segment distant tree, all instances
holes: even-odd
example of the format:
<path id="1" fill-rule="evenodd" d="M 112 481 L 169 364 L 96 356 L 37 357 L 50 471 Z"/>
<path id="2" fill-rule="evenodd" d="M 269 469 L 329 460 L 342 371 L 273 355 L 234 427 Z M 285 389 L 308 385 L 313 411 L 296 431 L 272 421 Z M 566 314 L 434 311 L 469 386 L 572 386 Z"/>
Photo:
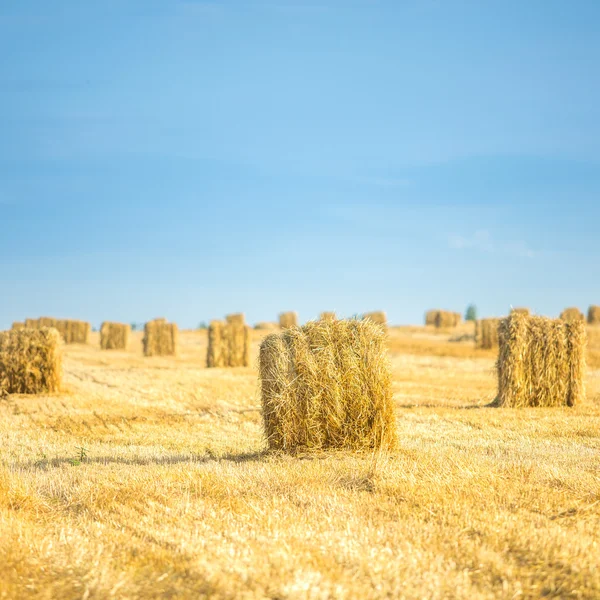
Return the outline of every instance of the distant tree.
<path id="1" fill-rule="evenodd" d="M 197 328 L 197 329 L 202 330 L 204 330 L 208 328 L 206 322 L 200 322 Z"/>
<path id="2" fill-rule="evenodd" d="M 132 331 L 136 331 L 137 329 L 137 323 L 133 322 L 131 324 L 131 329 Z"/>
<path id="3" fill-rule="evenodd" d="M 465 318 L 466 321 L 476 321 L 477 319 L 477 309 L 475 305 L 474 304 L 470 304 L 466 309 Z"/>

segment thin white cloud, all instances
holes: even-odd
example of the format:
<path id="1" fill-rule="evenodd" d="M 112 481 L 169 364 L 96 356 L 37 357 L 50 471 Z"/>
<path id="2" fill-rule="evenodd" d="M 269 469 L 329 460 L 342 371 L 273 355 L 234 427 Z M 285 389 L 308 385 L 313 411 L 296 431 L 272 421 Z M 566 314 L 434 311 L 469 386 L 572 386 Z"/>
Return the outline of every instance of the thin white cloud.
<path id="1" fill-rule="evenodd" d="M 526 258 L 534 258 L 537 254 L 524 240 L 501 242 L 495 241 L 489 231 L 485 230 L 478 230 L 471 236 L 467 236 L 452 234 L 448 236 L 448 244 L 450 248 L 459 250 L 470 249 L 482 252 L 497 253 Z"/>

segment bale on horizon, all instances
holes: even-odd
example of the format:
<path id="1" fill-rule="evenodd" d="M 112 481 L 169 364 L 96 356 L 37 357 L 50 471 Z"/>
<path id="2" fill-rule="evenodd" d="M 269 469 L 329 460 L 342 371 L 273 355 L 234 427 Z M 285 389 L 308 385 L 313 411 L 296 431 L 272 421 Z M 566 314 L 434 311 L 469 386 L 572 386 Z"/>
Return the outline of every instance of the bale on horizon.
<path id="1" fill-rule="evenodd" d="M 320 320 L 322 321 L 335 320 L 337 319 L 336 314 L 335 312 L 331 311 L 322 311 L 320 315 Z"/>
<path id="2" fill-rule="evenodd" d="M 155 356 L 173 356 L 177 355 L 178 349 L 178 328 L 176 324 L 172 323 L 166 323 L 159 320 L 155 320 L 146 323 L 144 328 L 143 345 L 143 349 L 144 355 L 148 357 Z"/>
<path id="3" fill-rule="evenodd" d="M 436 315 L 434 324 L 436 328 L 453 328 L 457 326 L 457 313 L 449 311 L 442 310 L 438 310 Z"/>
<path id="4" fill-rule="evenodd" d="M 587 323 L 593 325 L 600 324 L 600 306 L 594 305 L 590 305 L 588 310 Z"/>
<path id="5" fill-rule="evenodd" d="M 363 320 L 369 320 L 376 324 L 383 326 L 385 328 L 387 328 L 387 314 L 383 311 L 374 311 L 363 314 Z"/>
<path id="6" fill-rule="evenodd" d="M 17 330 L 24 329 L 25 327 L 25 323 L 23 322 L 13 322 L 12 325 L 12 330 Z"/>
<path id="7" fill-rule="evenodd" d="M 435 326 L 436 318 L 439 311 L 437 310 L 427 310 L 425 314 L 425 325 L 428 325 Z"/>
<path id="8" fill-rule="evenodd" d="M 499 344 L 498 337 L 498 329 L 501 319 L 497 318 L 486 318 L 475 321 L 475 347 L 482 349 L 490 349 L 497 348 Z"/>
<path id="9" fill-rule="evenodd" d="M 25 328 L 39 329 L 43 327 L 51 327 L 57 330 L 66 344 L 79 343 L 84 344 L 88 343 L 91 330 L 91 324 L 87 322 L 76 320 L 58 319 L 50 317 L 41 317 L 38 319 L 25 319 Z"/>
<path id="10" fill-rule="evenodd" d="M 207 368 L 224 367 L 246 367 L 250 366 L 250 327 L 242 323 L 237 322 L 225 322 L 216 320 L 210 322 L 208 333 Z"/>
<path id="11" fill-rule="evenodd" d="M 278 330 L 280 329 L 280 325 L 278 323 L 272 322 L 259 322 L 254 325 L 254 329 L 256 330 L 267 331 L 273 331 Z"/>
<path id="12" fill-rule="evenodd" d="M 235 314 L 230 314 L 225 316 L 226 323 L 230 324 L 245 325 L 245 314 L 243 313 L 233 313 Z"/>
<path id="13" fill-rule="evenodd" d="M 579 308 L 574 307 L 570 307 L 563 310 L 560 315 L 560 319 L 567 321 L 585 321 L 585 315 L 581 312 Z"/>
<path id="14" fill-rule="evenodd" d="M 279 314 L 279 326 L 282 328 L 286 328 L 293 327 L 298 325 L 298 313 L 293 311 L 289 311 L 287 312 L 283 312 Z"/>
<path id="15" fill-rule="evenodd" d="M 35 394 L 59 391 L 62 378 L 62 340 L 57 330 L 53 328 L 43 328 L 39 329 L 25 328 L 0 333 L 0 392 L 11 394 Z"/>
<path id="16" fill-rule="evenodd" d="M 263 423 L 269 449 L 291 452 L 304 449 L 344 448 L 360 450 L 384 448 L 393 449 L 397 442 L 390 371 L 384 333 L 381 327 L 368 320 L 331 320 L 312 321 L 301 327 L 288 329 L 265 337 L 260 346 L 259 368 L 261 387 Z"/>
<path id="17" fill-rule="evenodd" d="M 511 308 L 510 314 L 520 314 L 528 316 L 531 315 L 531 311 L 529 308 L 523 307 L 517 307 L 515 308 Z"/>
<path id="18" fill-rule="evenodd" d="M 100 329 L 100 347 L 104 350 L 125 350 L 128 346 L 131 329 L 130 325 L 126 324 L 111 322 L 103 322 Z"/>
<path id="19" fill-rule="evenodd" d="M 499 355 L 497 363 L 498 385 L 498 405 L 507 407 L 552 406 L 573 406 L 585 399 L 584 375 L 585 367 L 586 331 L 584 322 L 578 320 L 569 322 L 561 319 L 552 319 L 515 313 L 501 321 L 498 329 L 499 343 Z"/>

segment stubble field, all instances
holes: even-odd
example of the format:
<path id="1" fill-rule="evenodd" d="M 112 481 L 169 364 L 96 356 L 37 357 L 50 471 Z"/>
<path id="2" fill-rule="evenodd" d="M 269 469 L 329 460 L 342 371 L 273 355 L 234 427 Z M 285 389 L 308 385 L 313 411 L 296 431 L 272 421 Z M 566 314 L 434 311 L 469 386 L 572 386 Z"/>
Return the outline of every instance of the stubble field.
<path id="1" fill-rule="evenodd" d="M 290 456 L 265 453 L 256 368 L 205 369 L 206 332 L 181 332 L 178 358 L 143 358 L 139 333 L 128 351 L 101 351 L 96 333 L 88 346 L 65 346 L 65 390 L 59 394 L 0 398 L 0 598 L 381 598 L 600 598 L 600 354 L 592 340 L 587 377 L 588 402 L 572 409 L 510 409 L 486 407 L 495 397 L 494 351 L 474 350 L 467 325 L 457 334 L 416 327 L 390 329 L 389 340 L 400 449 L 391 454 L 318 453 Z M 256 356 L 260 333 L 253 332 Z"/>

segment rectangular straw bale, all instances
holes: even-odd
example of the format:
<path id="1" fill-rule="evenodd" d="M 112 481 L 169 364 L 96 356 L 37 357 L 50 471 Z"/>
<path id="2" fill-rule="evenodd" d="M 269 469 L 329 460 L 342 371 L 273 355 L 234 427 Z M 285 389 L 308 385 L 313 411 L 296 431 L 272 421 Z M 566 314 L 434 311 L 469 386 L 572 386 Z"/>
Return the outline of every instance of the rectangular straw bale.
<path id="1" fill-rule="evenodd" d="M 336 320 L 336 313 L 332 311 L 325 311 L 320 314 L 320 320 L 323 321 L 332 320 Z"/>
<path id="2" fill-rule="evenodd" d="M 61 320 L 57 322 L 58 329 L 63 333 L 64 340 L 68 344 L 72 344 L 76 343 L 81 344 L 86 344 L 89 342 L 89 338 L 91 331 L 91 323 L 77 320 Z"/>
<path id="3" fill-rule="evenodd" d="M 439 311 L 437 310 L 428 310 L 425 314 L 425 325 L 428 325 L 435 326 L 436 318 Z"/>
<path id="4" fill-rule="evenodd" d="M 12 325 L 12 330 L 17 330 L 24 329 L 25 327 L 25 323 L 23 322 L 13 322 Z"/>
<path id="5" fill-rule="evenodd" d="M 397 442 L 390 372 L 384 332 L 381 327 L 368 320 L 353 320 L 325 320 L 310 322 L 299 328 L 292 328 L 266 337 L 261 343 L 259 364 L 264 432 L 270 449 L 292 452 L 297 450 L 331 448 L 365 449 L 394 448 Z"/>
<path id="6" fill-rule="evenodd" d="M 104 350 L 124 350 L 128 347 L 130 332 L 131 330 L 130 325 L 126 324 L 111 322 L 103 322 L 100 331 L 100 347 Z"/>
<path id="7" fill-rule="evenodd" d="M 231 314 L 226 316 L 226 322 L 229 324 L 233 324 L 244 325 L 245 323 L 245 317 L 244 313 L 238 313 L 234 314 Z"/>
<path id="8" fill-rule="evenodd" d="M 207 367 L 241 367 L 250 365 L 250 327 L 244 324 L 236 323 L 225 323 L 221 321 L 212 321 L 209 326 L 208 337 Z"/>
<path id="9" fill-rule="evenodd" d="M 454 317 L 454 325 L 455 327 L 459 325 L 462 321 L 462 314 L 459 312 L 455 312 L 453 313 Z"/>
<path id="10" fill-rule="evenodd" d="M 363 315 L 363 319 L 367 319 L 372 322 L 387 328 L 387 317 L 385 311 L 374 311 L 372 312 L 366 313 Z"/>
<path id="11" fill-rule="evenodd" d="M 585 321 L 585 317 L 583 313 L 579 309 L 575 307 L 571 307 L 563 310 L 560 315 L 560 319 L 567 321 Z"/>
<path id="12" fill-rule="evenodd" d="M 298 325 L 298 314 L 293 311 L 286 312 L 280 313 L 279 318 L 279 324 L 281 328 L 286 328 L 293 327 Z"/>
<path id="13" fill-rule="evenodd" d="M 457 324 L 456 313 L 448 311 L 438 310 L 436 315 L 434 324 L 436 328 L 454 328 Z"/>
<path id="14" fill-rule="evenodd" d="M 143 345 L 144 355 L 148 357 L 153 356 L 176 356 L 178 349 L 178 328 L 176 324 L 166 323 L 159 321 L 151 321 L 146 323 L 144 328 Z"/>
<path id="15" fill-rule="evenodd" d="M 38 326 L 39 328 L 46 327 L 52 327 L 56 328 L 56 325 L 57 319 L 49 317 L 40 317 L 38 320 Z"/>
<path id="16" fill-rule="evenodd" d="M 25 328 L 38 329 L 39 329 L 39 319 L 31 319 L 27 318 L 26 320 L 25 318 Z"/>
<path id="17" fill-rule="evenodd" d="M 62 341 L 58 332 L 53 328 L 32 329 L 30 328 L 0 332 L 0 392 L 12 394 L 35 394 L 47 392 L 54 392 L 59 391 L 62 377 Z"/>
<path id="18" fill-rule="evenodd" d="M 475 324 L 475 347 L 483 349 L 492 349 L 498 347 L 498 327 L 501 319 L 497 318 L 488 318 L 477 320 Z"/>
<path id="19" fill-rule="evenodd" d="M 573 406 L 585 399 L 584 376 L 585 366 L 586 333 L 585 324 L 581 321 L 568 321 L 526 315 L 515 313 L 500 322 L 498 331 L 499 339 L 499 355 L 497 364 L 498 382 L 498 405 L 510 407 L 545 406 Z"/>
<path id="20" fill-rule="evenodd" d="M 588 312 L 587 320 L 588 324 L 595 325 L 600 324 L 600 306 L 594 305 L 590 305 Z"/>
<path id="21" fill-rule="evenodd" d="M 531 314 L 531 312 L 529 308 L 523 307 L 519 307 L 515 308 L 511 308 L 510 314 L 520 314 L 525 315 L 527 316 Z"/>

